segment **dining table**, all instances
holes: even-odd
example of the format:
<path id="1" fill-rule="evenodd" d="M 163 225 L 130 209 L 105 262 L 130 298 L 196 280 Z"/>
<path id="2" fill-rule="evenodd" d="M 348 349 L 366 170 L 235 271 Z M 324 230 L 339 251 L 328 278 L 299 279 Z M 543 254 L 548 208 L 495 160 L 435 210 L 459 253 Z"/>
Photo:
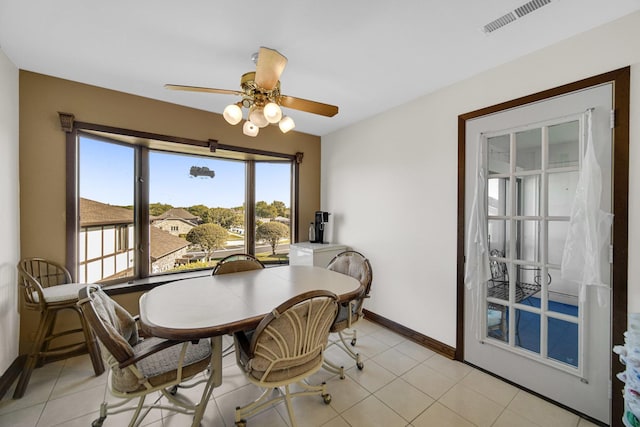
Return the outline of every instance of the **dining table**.
<path id="1" fill-rule="evenodd" d="M 163 338 L 183 341 L 211 338 L 214 354 L 212 358 L 211 375 L 216 375 L 214 386 L 222 384 L 222 336 L 236 332 L 254 329 L 265 316 L 286 300 L 303 293 L 315 290 L 327 290 L 336 294 L 341 302 L 346 302 L 360 296 L 364 289 L 359 281 L 349 276 L 316 266 L 288 265 L 227 274 L 202 276 L 170 282 L 156 287 L 142 295 L 139 302 L 140 326 L 147 334 Z M 193 420 L 194 427 L 200 423 L 204 408 L 200 408 Z"/>

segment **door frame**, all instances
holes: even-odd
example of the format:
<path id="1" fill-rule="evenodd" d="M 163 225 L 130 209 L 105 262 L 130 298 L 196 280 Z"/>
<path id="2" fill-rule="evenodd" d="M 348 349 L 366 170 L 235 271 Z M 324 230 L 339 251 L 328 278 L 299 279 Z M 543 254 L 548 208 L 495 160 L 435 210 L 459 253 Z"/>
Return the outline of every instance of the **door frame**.
<path id="1" fill-rule="evenodd" d="M 465 173 L 466 121 L 490 114 L 559 96 L 598 85 L 609 83 L 613 83 L 613 106 L 615 113 L 615 120 L 612 135 L 612 168 L 613 228 L 612 232 L 613 252 L 613 263 L 611 268 L 612 306 L 611 338 L 613 343 L 620 344 L 624 342 L 623 334 L 627 327 L 628 236 L 629 148 L 630 66 L 619 69 L 484 108 L 467 113 L 458 116 L 458 198 L 457 221 L 457 318 L 455 359 L 464 362 L 464 310 L 465 302 L 464 263 L 466 227 L 465 220 Z M 616 392 L 625 386 L 614 374 L 624 371 L 624 367 L 612 352 L 610 377 L 612 382 L 611 420 L 619 420 L 624 414 L 624 401 L 622 393 Z"/>

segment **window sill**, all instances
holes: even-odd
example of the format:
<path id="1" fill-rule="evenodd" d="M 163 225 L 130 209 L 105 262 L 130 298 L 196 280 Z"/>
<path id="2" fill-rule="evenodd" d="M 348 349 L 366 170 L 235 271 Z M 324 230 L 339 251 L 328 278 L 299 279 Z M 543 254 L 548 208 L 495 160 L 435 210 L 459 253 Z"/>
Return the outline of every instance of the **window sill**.
<path id="1" fill-rule="evenodd" d="M 104 286 L 103 289 L 109 296 L 140 292 L 145 292 L 154 288 L 155 287 L 171 282 L 187 279 L 208 276 L 212 274 L 212 269 L 208 269 L 189 272 L 159 275 L 156 275 L 148 278 L 132 280 L 125 283 L 108 285 Z"/>
<path id="2" fill-rule="evenodd" d="M 157 275 L 142 279 L 132 280 L 125 283 L 113 284 L 103 286 L 103 290 L 110 296 L 149 291 L 157 286 L 176 281 L 200 277 L 210 276 L 212 273 L 212 269 L 201 270 L 188 272 Z M 266 264 L 264 268 L 273 268 L 289 264 L 278 263 L 276 264 Z"/>

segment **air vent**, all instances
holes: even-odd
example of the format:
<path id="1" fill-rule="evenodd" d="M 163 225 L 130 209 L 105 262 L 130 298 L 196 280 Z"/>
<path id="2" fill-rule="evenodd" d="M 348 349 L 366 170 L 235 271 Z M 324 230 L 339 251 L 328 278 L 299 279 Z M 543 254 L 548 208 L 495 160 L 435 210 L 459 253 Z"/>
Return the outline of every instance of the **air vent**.
<path id="1" fill-rule="evenodd" d="M 483 31 L 486 33 L 490 33 L 516 20 L 515 15 L 511 12 L 501 17 L 496 19 L 483 27 Z"/>
<path id="2" fill-rule="evenodd" d="M 483 26 L 482 29 L 484 33 L 488 34 L 512 22 L 516 21 L 516 19 L 520 18 L 552 2 L 549 0 L 532 0 L 523 5 Z"/>
<path id="3" fill-rule="evenodd" d="M 551 0 L 533 0 L 521 6 L 514 10 L 515 14 L 520 18 L 551 2 Z"/>

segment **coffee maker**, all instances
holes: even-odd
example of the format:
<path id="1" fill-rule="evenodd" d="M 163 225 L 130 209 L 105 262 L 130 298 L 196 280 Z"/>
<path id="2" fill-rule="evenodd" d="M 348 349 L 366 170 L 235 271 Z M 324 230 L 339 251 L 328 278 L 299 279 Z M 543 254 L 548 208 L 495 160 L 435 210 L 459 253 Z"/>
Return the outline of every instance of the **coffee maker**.
<path id="1" fill-rule="evenodd" d="M 315 232 L 315 239 L 310 242 L 312 243 L 324 243 L 324 235 L 326 223 L 328 223 L 330 213 L 323 211 L 315 211 L 315 220 L 314 224 Z"/>

